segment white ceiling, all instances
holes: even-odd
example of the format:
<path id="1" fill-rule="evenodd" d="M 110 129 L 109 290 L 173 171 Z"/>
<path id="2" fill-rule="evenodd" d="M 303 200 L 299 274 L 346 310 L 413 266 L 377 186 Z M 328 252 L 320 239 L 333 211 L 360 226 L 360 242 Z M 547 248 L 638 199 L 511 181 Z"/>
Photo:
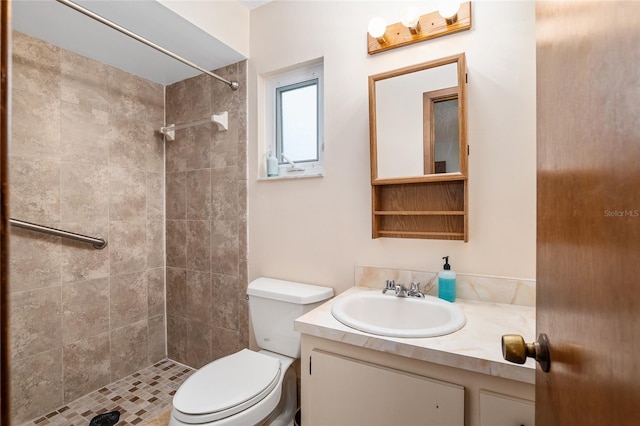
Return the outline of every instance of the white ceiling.
<path id="1" fill-rule="evenodd" d="M 240 4 L 241 3 L 247 7 L 248 9 L 252 9 L 260 6 L 272 0 L 240 0 Z"/>
<path id="2" fill-rule="evenodd" d="M 161 84 L 166 85 L 200 74 L 200 72 L 70 8 L 53 0 L 13 0 L 12 5 L 12 21 L 13 29 L 82 55 Z M 208 70 L 214 70 L 247 58 L 154 0 L 129 0 L 107 1 L 73 0 L 78 4 L 107 19 Z M 265 1 L 246 1 L 248 7 L 256 7 Z"/>

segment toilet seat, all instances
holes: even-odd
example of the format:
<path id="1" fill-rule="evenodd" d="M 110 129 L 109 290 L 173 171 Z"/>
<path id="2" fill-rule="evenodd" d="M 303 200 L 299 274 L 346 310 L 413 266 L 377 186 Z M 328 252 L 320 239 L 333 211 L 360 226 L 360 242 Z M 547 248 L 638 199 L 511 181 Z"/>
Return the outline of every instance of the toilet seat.
<path id="1" fill-rule="evenodd" d="M 179 420 L 186 423 L 205 423 L 225 418 L 240 412 L 254 405 L 266 397 L 278 384 L 280 376 L 281 363 L 279 359 L 254 351 L 244 349 L 236 353 L 212 362 L 194 373 L 186 380 L 175 394 L 173 402 L 173 415 Z"/>

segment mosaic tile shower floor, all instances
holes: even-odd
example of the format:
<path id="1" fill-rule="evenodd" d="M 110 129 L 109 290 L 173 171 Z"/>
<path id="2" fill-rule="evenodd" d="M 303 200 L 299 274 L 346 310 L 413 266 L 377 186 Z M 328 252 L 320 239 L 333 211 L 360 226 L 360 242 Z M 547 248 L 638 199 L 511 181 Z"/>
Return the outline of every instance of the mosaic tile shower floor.
<path id="1" fill-rule="evenodd" d="M 40 426 L 48 425 L 53 426 L 88 426 L 92 418 L 97 415 L 114 410 L 120 411 L 120 419 L 116 426 L 133 425 L 143 425 L 171 405 L 172 398 L 178 388 L 187 377 L 195 370 L 169 360 L 164 360 L 73 401 L 54 411 L 22 425 L 27 426 L 35 425 Z"/>

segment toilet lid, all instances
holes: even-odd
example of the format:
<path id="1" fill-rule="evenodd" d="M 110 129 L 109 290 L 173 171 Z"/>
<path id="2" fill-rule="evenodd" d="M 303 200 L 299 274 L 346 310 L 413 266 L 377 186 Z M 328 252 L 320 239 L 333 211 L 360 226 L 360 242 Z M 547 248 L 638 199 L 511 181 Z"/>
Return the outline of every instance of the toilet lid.
<path id="1" fill-rule="evenodd" d="M 239 409 L 231 411 L 238 412 L 251 406 L 265 397 L 277 385 L 280 369 L 280 360 L 248 349 L 244 349 L 236 353 L 209 363 L 191 375 L 180 387 L 174 396 L 173 407 L 183 413 L 197 416 L 219 412 L 224 412 L 235 407 Z M 219 417 L 224 417 L 235 413 L 225 413 Z"/>

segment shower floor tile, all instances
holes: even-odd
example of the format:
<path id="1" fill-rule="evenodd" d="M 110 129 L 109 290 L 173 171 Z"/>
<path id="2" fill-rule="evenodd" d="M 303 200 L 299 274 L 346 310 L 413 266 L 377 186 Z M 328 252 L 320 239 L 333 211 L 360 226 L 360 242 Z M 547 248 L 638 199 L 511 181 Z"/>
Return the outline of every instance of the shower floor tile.
<path id="1" fill-rule="evenodd" d="M 88 426 L 94 416 L 115 410 L 120 411 L 120 419 L 116 426 L 131 425 L 142 425 L 156 416 L 171 404 L 173 396 L 184 380 L 195 370 L 169 360 L 164 360 L 84 396 L 32 421 L 25 423 L 21 426 L 42 426 L 46 425 L 57 426 Z"/>

